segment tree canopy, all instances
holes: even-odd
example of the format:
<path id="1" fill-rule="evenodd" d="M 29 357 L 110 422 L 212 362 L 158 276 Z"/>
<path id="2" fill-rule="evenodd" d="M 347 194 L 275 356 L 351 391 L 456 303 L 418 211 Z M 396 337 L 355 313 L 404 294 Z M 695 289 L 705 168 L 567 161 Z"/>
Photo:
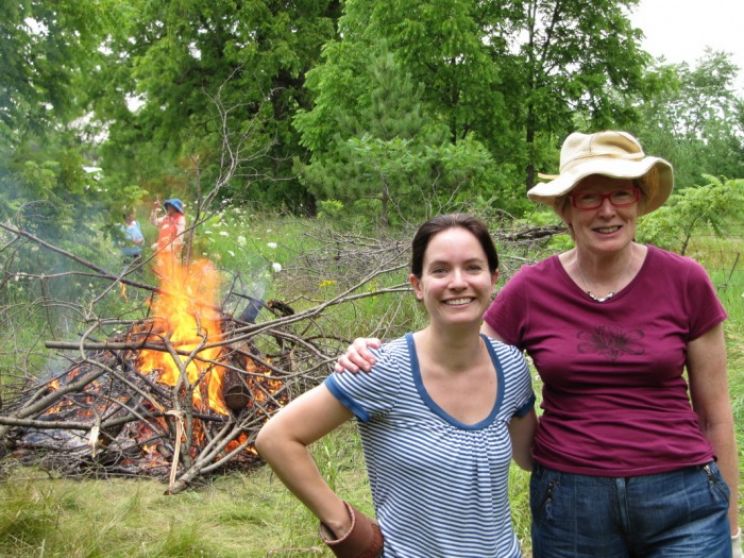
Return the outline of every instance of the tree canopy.
<path id="1" fill-rule="evenodd" d="M 319 202 L 335 202 L 375 223 L 392 224 L 455 208 L 496 208 L 519 215 L 529 207 L 523 190 L 534 183 L 537 171 L 555 172 L 559 144 L 571 130 L 627 129 L 640 137 L 647 151 L 667 157 L 675 166 L 678 186 L 704 185 L 706 175 L 734 178 L 744 176 L 744 109 L 732 85 L 739 70 L 725 53 L 708 52 L 695 66 L 654 60 L 640 48 L 641 33 L 627 17 L 638 0 L 511 0 L 503 3 L 466 0 L 307 0 L 289 3 L 270 0 L 205 1 L 21 0 L 0 7 L 0 52 L 5 62 L 0 84 L 0 210 L 4 219 L 18 214 L 61 227 L 90 225 L 79 209 L 86 206 L 111 217 L 146 198 L 176 195 L 193 202 L 224 175 L 226 157 L 236 160 L 236 168 L 218 195 L 239 204 L 258 203 L 313 215 Z"/>

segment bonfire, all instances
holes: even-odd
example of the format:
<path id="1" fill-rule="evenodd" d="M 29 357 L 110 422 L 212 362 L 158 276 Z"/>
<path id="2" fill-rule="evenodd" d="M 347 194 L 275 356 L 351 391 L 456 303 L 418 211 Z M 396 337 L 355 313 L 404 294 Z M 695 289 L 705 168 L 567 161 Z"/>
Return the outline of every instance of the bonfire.
<path id="1" fill-rule="evenodd" d="M 168 479 L 169 493 L 180 491 L 201 474 L 254 464 L 258 460 L 253 444 L 256 432 L 268 417 L 288 400 L 287 382 L 288 364 L 279 357 L 261 354 L 250 335 L 240 335 L 247 325 L 222 312 L 218 306 L 219 275 L 209 260 L 198 260 L 185 267 L 167 256 L 161 256 L 155 266 L 162 285 L 151 301 L 151 317 L 132 323 L 122 334 L 102 343 L 86 343 L 85 356 L 60 374 L 34 386 L 31 395 L 14 403 L 9 410 L 18 417 L 12 434 L 12 454 L 20 460 L 37 462 L 67 474 L 145 474 Z M 48 343 L 49 347 L 66 348 L 65 344 Z"/>

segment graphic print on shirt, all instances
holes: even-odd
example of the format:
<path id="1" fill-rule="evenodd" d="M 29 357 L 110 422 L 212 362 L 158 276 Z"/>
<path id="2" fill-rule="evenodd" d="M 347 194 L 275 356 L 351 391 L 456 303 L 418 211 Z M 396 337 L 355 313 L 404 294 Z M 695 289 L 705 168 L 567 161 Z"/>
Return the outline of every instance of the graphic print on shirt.
<path id="1" fill-rule="evenodd" d="M 582 354 L 599 353 L 614 361 L 624 354 L 634 355 L 645 355 L 645 349 L 641 341 L 645 335 L 642 329 L 625 330 L 620 328 L 604 325 L 600 325 L 588 330 L 581 330 L 576 334 L 579 341 L 577 348 L 578 353 Z"/>

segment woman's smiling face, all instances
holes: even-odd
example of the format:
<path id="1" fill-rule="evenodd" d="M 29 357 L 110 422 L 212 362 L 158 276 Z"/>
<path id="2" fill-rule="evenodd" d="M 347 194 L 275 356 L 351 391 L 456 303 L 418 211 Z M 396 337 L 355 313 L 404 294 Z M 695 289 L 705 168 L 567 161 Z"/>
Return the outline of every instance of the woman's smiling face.
<path id="1" fill-rule="evenodd" d="M 562 216 L 570 230 L 575 243 L 578 249 L 607 254 L 623 250 L 634 240 L 636 232 L 636 223 L 639 212 L 639 201 L 632 201 L 628 205 L 617 206 L 613 204 L 608 194 L 620 191 L 634 191 L 635 185 L 631 179 L 620 179 L 599 175 L 592 175 L 583 179 L 571 192 L 569 197 L 575 199 L 566 201 L 562 212 Z M 600 194 L 601 198 L 601 205 L 594 209 L 583 209 L 577 206 L 577 201 L 588 194 Z"/>
<path id="2" fill-rule="evenodd" d="M 490 301 L 490 296 L 498 274 L 490 272 L 487 256 L 478 239 L 469 231 L 461 227 L 451 227 L 436 234 L 430 239 L 425 252 L 421 277 L 413 275 L 409 278 L 417 297 L 425 306 L 432 322 L 441 325 L 470 324 L 480 324 L 484 312 Z"/>

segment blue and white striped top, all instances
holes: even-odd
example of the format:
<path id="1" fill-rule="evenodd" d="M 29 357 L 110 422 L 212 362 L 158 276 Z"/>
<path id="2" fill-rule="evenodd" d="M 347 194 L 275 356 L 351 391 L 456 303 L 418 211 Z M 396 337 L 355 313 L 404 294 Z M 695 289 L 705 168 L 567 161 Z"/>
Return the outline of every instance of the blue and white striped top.
<path id="1" fill-rule="evenodd" d="M 510 418 L 528 413 L 535 401 L 525 360 L 517 348 L 485 338 L 497 377 L 497 398 L 491 413 L 479 423 L 466 425 L 451 417 L 430 398 L 423 384 L 412 334 L 385 344 L 376 354 L 377 362 L 370 374 L 333 373 L 324 382 L 334 396 L 358 418 L 376 514 L 385 538 L 384 558 L 458 558 L 517 558 L 522 554 L 512 528 L 508 498 L 508 470 L 511 457 L 511 444 L 507 428 Z"/>

